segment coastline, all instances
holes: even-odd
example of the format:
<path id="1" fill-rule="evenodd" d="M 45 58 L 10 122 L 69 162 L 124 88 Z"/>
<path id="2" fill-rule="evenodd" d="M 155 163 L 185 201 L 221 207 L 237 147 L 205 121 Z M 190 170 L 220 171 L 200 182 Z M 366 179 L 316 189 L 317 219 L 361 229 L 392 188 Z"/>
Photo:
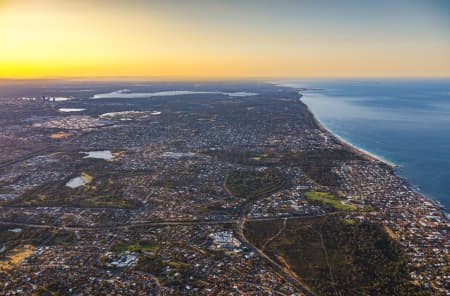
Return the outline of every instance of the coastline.
<path id="1" fill-rule="evenodd" d="M 326 127 L 324 123 L 323 123 L 316 117 L 312 111 L 305 102 L 301 99 L 303 96 L 302 94 L 298 100 L 305 106 L 308 111 L 312 116 L 314 123 L 320 131 L 327 134 L 346 149 L 366 159 L 371 161 L 380 162 L 390 167 L 390 168 L 394 168 L 399 166 L 379 156 L 374 154 L 351 143 L 335 133 L 331 129 Z"/>
<path id="2" fill-rule="evenodd" d="M 321 122 L 319 118 L 315 116 L 311 109 L 309 107 L 302 99 L 304 95 L 300 92 L 311 90 L 324 90 L 320 88 L 297 87 L 279 82 L 267 82 L 277 86 L 291 88 L 297 91 L 299 96 L 298 101 L 303 104 L 308 111 L 311 115 L 314 123 L 317 127 L 317 128 L 331 137 L 337 142 L 350 151 L 362 157 L 371 161 L 381 162 L 382 163 L 393 169 L 399 166 L 394 163 L 389 161 L 378 155 L 372 153 L 352 143 L 338 135 L 329 128 L 327 128 L 325 124 Z"/>
<path id="3" fill-rule="evenodd" d="M 354 153 L 368 160 L 382 163 L 390 168 L 394 170 L 394 169 L 399 166 L 395 164 L 386 160 L 379 156 L 369 152 L 347 141 L 335 133 L 330 129 L 325 126 L 314 114 L 307 104 L 302 100 L 303 95 L 300 92 L 299 102 L 305 106 L 307 110 L 311 115 L 314 123 L 318 129 L 332 138 L 346 149 L 349 151 Z M 450 211 L 442 204 L 439 201 L 432 198 L 417 190 L 414 185 L 409 182 L 408 180 L 401 176 L 395 171 L 394 174 L 404 180 L 409 188 L 418 195 L 426 200 L 430 202 L 441 211 L 444 218 L 450 221 Z"/>

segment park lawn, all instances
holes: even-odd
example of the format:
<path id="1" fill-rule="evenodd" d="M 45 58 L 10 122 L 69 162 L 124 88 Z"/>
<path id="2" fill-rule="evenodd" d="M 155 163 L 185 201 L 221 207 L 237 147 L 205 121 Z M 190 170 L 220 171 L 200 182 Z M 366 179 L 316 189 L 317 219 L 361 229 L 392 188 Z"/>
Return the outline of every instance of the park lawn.
<path id="1" fill-rule="evenodd" d="M 353 205 L 349 205 L 342 203 L 342 201 L 338 198 L 333 195 L 333 194 L 326 192 L 309 191 L 304 194 L 306 199 L 311 202 L 320 202 L 331 206 L 337 210 L 349 211 L 353 211 L 357 209 L 357 207 Z"/>
<path id="2" fill-rule="evenodd" d="M 166 262 L 168 263 L 167 264 L 172 267 L 178 269 L 187 269 L 190 265 L 187 263 L 182 261 L 174 260 L 170 260 Z"/>
<path id="3" fill-rule="evenodd" d="M 251 156 L 251 160 L 258 161 L 262 161 L 260 160 L 267 159 L 269 156 L 269 154 L 264 153 L 262 154 L 258 154 L 252 157 Z"/>

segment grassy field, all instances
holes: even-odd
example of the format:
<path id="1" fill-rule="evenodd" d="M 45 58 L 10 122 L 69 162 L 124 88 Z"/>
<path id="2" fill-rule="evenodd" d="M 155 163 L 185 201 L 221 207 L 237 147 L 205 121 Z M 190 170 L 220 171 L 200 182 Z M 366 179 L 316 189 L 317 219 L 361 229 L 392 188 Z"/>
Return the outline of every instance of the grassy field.
<path id="1" fill-rule="evenodd" d="M 382 227 L 375 224 L 352 222 L 336 217 L 320 217 L 322 218 L 300 219 L 288 220 L 285 229 L 275 239 L 271 239 L 281 228 L 281 221 L 255 221 L 247 223 L 244 231 L 247 238 L 260 249 L 265 245 L 264 252 L 280 264 L 288 268 L 297 274 L 299 279 L 310 287 L 318 295 L 428 295 L 419 291 L 409 280 L 409 272 L 406 259 L 397 243 L 388 236 Z"/>
<path id="2" fill-rule="evenodd" d="M 187 263 L 182 261 L 176 260 L 170 260 L 166 262 L 168 265 L 179 270 L 183 270 L 189 268 L 190 265 Z"/>
<path id="3" fill-rule="evenodd" d="M 348 211 L 352 211 L 357 210 L 357 207 L 353 205 L 344 204 L 340 199 L 336 197 L 332 194 L 331 193 L 323 192 L 309 191 L 311 192 L 306 192 L 304 195 L 307 200 L 311 202 L 316 202 L 323 203 L 329 205 L 335 209 L 337 210 Z"/>
<path id="4" fill-rule="evenodd" d="M 251 160 L 257 161 L 260 161 L 269 157 L 269 154 L 255 154 L 255 156 L 253 156 L 252 155 Z"/>

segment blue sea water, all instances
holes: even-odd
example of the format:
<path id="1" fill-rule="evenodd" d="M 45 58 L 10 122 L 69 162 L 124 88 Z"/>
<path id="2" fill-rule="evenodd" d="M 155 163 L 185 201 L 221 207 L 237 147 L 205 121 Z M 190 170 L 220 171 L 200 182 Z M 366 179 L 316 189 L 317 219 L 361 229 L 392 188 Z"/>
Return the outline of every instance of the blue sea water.
<path id="1" fill-rule="evenodd" d="M 296 87 L 314 88 L 314 90 L 303 91 L 303 100 L 325 127 L 348 142 L 397 165 L 398 174 L 408 179 L 409 183 L 417 186 L 424 195 L 439 201 L 448 209 L 450 208 L 450 79 L 431 79 L 423 80 L 415 79 L 413 80 L 310 80 L 284 81 L 280 84 Z"/>

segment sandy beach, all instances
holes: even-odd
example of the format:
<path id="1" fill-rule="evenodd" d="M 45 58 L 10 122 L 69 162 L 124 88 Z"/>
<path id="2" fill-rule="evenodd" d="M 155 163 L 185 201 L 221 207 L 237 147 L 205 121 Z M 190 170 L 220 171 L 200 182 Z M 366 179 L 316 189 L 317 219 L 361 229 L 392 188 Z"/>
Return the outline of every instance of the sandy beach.
<path id="1" fill-rule="evenodd" d="M 397 166 L 393 163 L 388 161 L 379 156 L 369 152 L 347 141 L 341 137 L 332 132 L 330 129 L 326 128 L 324 124 L 318 119 L 307 105 L 302 101 L 300 96 L 299 100 L 306 108 L 312 115 L 315 124 L 319 130 L 326 134 L 344 147 L 348 150 L 368 160 L 372 161 L 381 162 L 387 165 L 392 168 Z"/>

